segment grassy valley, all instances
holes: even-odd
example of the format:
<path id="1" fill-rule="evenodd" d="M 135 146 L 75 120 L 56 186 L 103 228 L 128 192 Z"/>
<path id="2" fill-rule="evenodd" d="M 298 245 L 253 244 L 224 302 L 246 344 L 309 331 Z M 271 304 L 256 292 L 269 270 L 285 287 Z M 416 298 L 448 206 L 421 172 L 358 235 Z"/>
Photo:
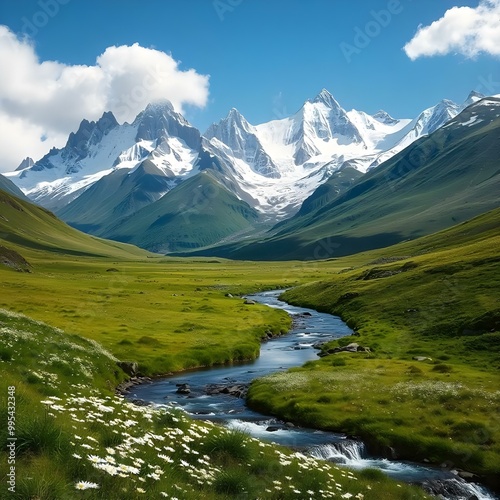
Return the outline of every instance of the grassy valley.
<path id="1" fill-rule="evenodd" d="M 243 241 L 195 252 L 199 255 L 213 255 L 231 258 L 269 260 L 316 259 L 344 256 L 376 248 L 382 248 L 410 239 L 414 239 L 452 226 L 499 206 L 498 197 L 500 178 L 500 98 L 488 98 L 469 107 L 446 125 L 428 136 L 423 137 L 378 167 L 371 170 L 351 184 L 344 179 L 341 171 L 306 200 L 297 215 L 277 225 L 267 237 L 252 241 Z"/>
<path id="2" fill-rule="evenodd" d="M 209 259 L 167 259 L 127 246 L 83 235 L 58 221 L 52 214 L 3 193 L 1 246 L 29 262 L 29 272 L 0 264 L 0 326 L 1 416 L 5 423 L 13 413 L 8 398 L 15 398 L 15 425 L 2 426 L 0 472 L 5 479 L 10 472 L 8 438 L 16 436 L 15 470 L 16 482 L 15 492 L 5 480 L 0 486 L 0 497 L 25 499 L 98 498 L 120 499 L 153 498 L 252 498 L 287 499 L 333 497 L 341 493 L 367 499 L 426 499 L 421 490 L 389 480 L 376 471 L 353 473 L 272 445 L 263 444 L 237 431 L 227 431 L 211 425 L 192 422 L 176 410 L 159 410 L 131 405 L 114 395 L 114 387 L 128 376 L 116 365 L 119 360 L 138 362 L 141 373 L 154 375 L 187 368 L 256 357 L 261 336 L 284 333 L 291 323 L 286 313 L 257 305 L 246 305 L 237 294 L 297 284 L 329 276 L 329 265 L 288 263 L 277 266 Z"/>
<path id="3" fill-rule="evenodd" d="M 355 335 L 323 346 L 324 357 L 303 367 L 257 381 L 250 388 L 249 401 L 253 407 L 311 426 L 342 431 L 361 436 L 371 444 L 373 450 L 402 458 L 424 460 L 453 467 L 460 467 L 483 476 L 498 488 L 500 465 L 500 288 L 498 280 L 500 273 L 500 210 L 497 209 L 440 233 L 384 249 L 337 260 L 338 269 L 327 279 L 292 289 L 282 296 L 291 303 L 340 315 L 355 331 Z M 369 348 L 369 352 L 338 352 L 350 342 Z"/>

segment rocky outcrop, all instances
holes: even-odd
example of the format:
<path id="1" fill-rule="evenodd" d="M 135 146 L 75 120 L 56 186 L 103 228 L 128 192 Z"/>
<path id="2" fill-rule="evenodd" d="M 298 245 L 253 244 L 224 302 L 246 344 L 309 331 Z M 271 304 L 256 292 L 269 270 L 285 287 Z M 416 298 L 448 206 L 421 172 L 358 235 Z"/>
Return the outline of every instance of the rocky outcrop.
<path id="1" fill-rule="evenodd" d="M 151 379 L 148 377 L 131 377 L 129 380 L 125 381 L 118 385 L 116 389 L 116 393 L 122 395 L 126 395 L 130 393 L 130 389 L 135 386 L 145 383 L 151 382 Z"/>
<path id="2" fill-rule="evenodd" d="M 13 269 L 19 272 L 31 272 L 32 266 L 17 252 L 13 250 L 7 248 L 0 245 L 0 264 L 4 265 Z"/>
<path id="3" fill-rule="evenodd" d="M 131 376 L 133 377 L 137 375 L 138 373 L 138 365 L 136 362 L 128 361 L 118 361 L 117 364 L 126 374 Z"/>
<path id="4" fill-rule="evenodd" d="M 180 383 L 182 384 L 176 384 L 177 388 L 176 393 L 180 394 L 187 395 L 191 393 L 191 390 L 189 384 L 185 383 Z"/>

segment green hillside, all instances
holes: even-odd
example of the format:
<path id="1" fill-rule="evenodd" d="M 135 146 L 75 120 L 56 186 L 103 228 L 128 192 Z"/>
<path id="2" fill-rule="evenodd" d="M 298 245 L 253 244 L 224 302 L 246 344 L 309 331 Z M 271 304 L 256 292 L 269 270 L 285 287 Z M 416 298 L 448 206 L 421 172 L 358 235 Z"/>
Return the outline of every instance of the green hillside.
<path id="1" fill-rule="evenodd" d="M 258 221 L 258 213 L 246 203 L 238 199 L 217 180 L 215 174 L 205 171 L 183 182 L 153 204 L 147 206 L 120 222 L 106 233 L 107 238 L 134 244 L 153 251 L 164 253 L 180 250 L 192 249 L 214 244 L 235 233 L 251 227 Z"/>
<path id="2" fill-rule="evenodd" d="M 259 444 L 242 435 L 191 422 L 180 415 L 126 405 L 112 394 L 115 384 L 124 378 L 114 358 L 138 362 L 140 371 L 150 375 L 256 357 L 260 339 L 269 332 L 277 335 L 290 326 L 290 319 L 281 311 L 256 304 L 247 306 L 237 295 L 254 290 L 283 288 L 320 280 L 288 292 L 290 300 L 341 313 L 361 336 L 349 339 L 371 347 L 371 353 L 331 355 L 277 378 L 255 383 L 251 393 L 252 403 L 299 422 L 358 433 L 384 454 L 391 445 L 399 455 L 440 463 L 446 460 L 491 479 L 498 476 L 499 451 L 498 446 L 498 333 L 486 331 L 497 328 L 499 209 L 442 233 L 391 248 L 320 262 L 250 262 L 209 259 L 149 258 L 146 252 L 79 233 L 40 208 L 1 193 L 2 245 L 16 250 L 34 264 L 32 273 L 20 273 L 0 264 L 0 327 L 5 341 L 0 350 L 1 408 L 6 408 L 7 387 L 16 386 L 20 451 L 17 457 L 19 498 L 71 498 L 83 480 L 100 486 L 81 493 L 89 498 L 132 499 L 144 494 L 154 498 L 162 491 L 179 498 L 235 498 L 246 490 L 252 499 L 278 482 L 290 482 L 300 491 L 329 491 L 372 499 L 425 498 L 420 490 L 396 483 L 371 470 L 354 474 L 321 462 L 298 463 L 290 452 Z M 179 427 L 186 434 L 200 434 L 190 449 L 210 457 L 204 469 L 212 474 L 213 482 L 201 481 L 184 464 L 194 464 L 199 455 L 179 450 Z M 177 451 L 165 450 L 169 465 L 147 444 L 138 444 L 148 436 Z M 114 467 L 131 466 L 137 458 L 143 461 L 137 473 L 117 477 Z M 95 468 L 89 456 L 108 457 L 114 454 L 115 465 L 102 469 Z M 121 437 L 112 431 L 132 420 L 138 422 Z M 6 475 L 6 451 L 0 455 L 0 472 Z M 157 480 L 150 475 L 164 469 L 166 476 Z M 95 420 L 96 412 L 104 412 L 103 422 Z M 433 358 L 422 362 L 410 359 L 416 356 Z M 286 381 L 296 382 L 291 393 Z M 127 454 L 132 441 L 134 454 Z"/>
<path id="3" fill-rule="evenodd" d="M 145 161 L 131 173 L 129 169 L 119 169 L 101 179 L 68 205 L 57 212 L 58 216 L 75 228 L 95 235 L 105 237 L 108 230 L 116 224 L 121 219 L 134 213 L 143 207 L 151 203 L 171 187 L 172 181 L 163 175 L 151 161 Z"/>
<path id="4" fill-rule="evenodd" d="M 27 199 L 20 189 L 9 179 L 4 176 L 0 175 L 0 190 L 2 190 L 10 194 L 22 199 L 27 200 Z"/>
<path id="5" fill-rule="evenodd" d="M 391 159 L 362 177 L 346 192 L 325 203 L 313 204 L 317 196 L 321 201 L 321 189 L 307 201 L 304 208 L 293 218 L 280 225 L 276 234 L 270 238 L 252 242 L 242 242 L 200 252 L 206 255 L 229 256 L 233 258 L 276 259 L 314 259 L 347 255 L 373 248 L 383 247 L 444 229 L 499 206 L 500 178 L 500 99 L 489 98 L 469 107 L 447 125 L 430 135 L 419 140 Z"/>
<path id="6" fill-rule="evenodd" d="M 29 260 L 30 255 L 42 255 L 46 258 L 46 253 L 64 255 L 119 258 L 120 259 L 130 259 L 145 258 L 149 253 L 133 246 L 105 240 L 90 236 L 74 229 L 62 222 L 52 213 L 45 209 L 0 190 L 0 245 L 20 252 Z"/>
<path id="7" fill-rule="evenodd" d="M 500 465 L 500 391 L 500 280 L 500 209 L 496 209 L 439 233 L 387 248 L 336 260 L 337 269 L 329 278 L 289 290 L 282 297 L 290 303 L 340 315 L 355 331 L 355 335 L 324 345 L 322 360 L 254 382 L 250 391 L 250 403 L 257 408 L 303 424 L 363 436 L 375 450 L 403 458 L 425 460 L 438 464 L 445 462 L 482 475 L 495 488 L 499 489 Z M 353 342 L 369 348 L 369 352 L 337 352 L 339 348 Z"/>

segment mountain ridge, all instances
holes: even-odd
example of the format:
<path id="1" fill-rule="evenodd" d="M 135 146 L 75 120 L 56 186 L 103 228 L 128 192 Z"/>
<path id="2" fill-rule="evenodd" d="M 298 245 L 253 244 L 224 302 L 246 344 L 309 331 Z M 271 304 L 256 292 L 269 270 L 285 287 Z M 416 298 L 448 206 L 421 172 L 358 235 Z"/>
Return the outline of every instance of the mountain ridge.
<path id="1" fill-rule="evenodd" d="M 274 260 L 331 258 L 389 245 L 410 238 L 421 236 L 447 227 L 499 206 L 497 194 L 500 187 L 500 99 L 486 98 L 469 106 L 447 124 L 429 135 L 421 138 L 378 168 L 372 170 L 357 180 L 343 192 L 331 195 L 321 200 L 322 192 L 307 199 L 298 214 L 275 227 L 267 238 L 209 249 L 199 254 L 241 259 Z"/>
<path id="2" fill-rule="evenodd" d="M 71 225 L 102 237 L 113 237 L 112 227 L 157 201 L 201 171 L 214 171 L 216 182 L 259 213 L 253 223 L 269 226 L 288 219 L 299 212 L 304 202 L 324 183 L 328 181 L 328 197 L 341 192 L 348 177 L 354 175 L 351 169 L 365 172 L 375 168 L 421 137 L 444 125 L 468 103 L 480 98 L 479 94 L 472 92 L 462 106 L 445 100 L 423 112 L 414 120 L 397 120 L 382 110 L 372 116 L 357 110 L 345 111 L 328 90 L 324 89 L 315 97 L 307 100 L 293 116 L 258 125 L 251 124 L 233 107 L 226 117 L 214 124 L 202 135 L 167 101 L 159 101 L 148 105 L 131 123 L 119 124 L 112 113 L 107 112 L 97 121 L 83 120 L 76 132 L 70 134 L 65 148 L 51 151 L 31 167 L 8 174 L 32 200 L 52 210 Z M 346 168 L 346 175 L 336 174 Z M 214 218 L 209 224 L 218 224 Z"/>

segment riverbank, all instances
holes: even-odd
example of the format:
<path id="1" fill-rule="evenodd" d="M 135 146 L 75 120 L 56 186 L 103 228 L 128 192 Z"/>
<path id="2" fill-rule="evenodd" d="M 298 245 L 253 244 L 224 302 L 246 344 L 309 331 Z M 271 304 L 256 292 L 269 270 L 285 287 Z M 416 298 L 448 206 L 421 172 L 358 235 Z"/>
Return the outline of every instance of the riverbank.
<path id="1" fill-rule="evenodd" d="M 342 270 L 328 279 L 286 291 L 282 298 L 290 303 L 340 315 L 357 335 L 324 345 L 324 357 L 303 367 L 253 382 L 248 394 L 249 405 L 254 408 L 308 426 L 361 436 L 375 450 L 393 456 L 471 472 L 496 491 L 500 491 L 500 342 L 498 305 L 500 265 L 496 252 L 498 236 L 465 243 L 460 247 L 440 248 L 435 236 L 420 240 L 417 253 L 415 242 L 401 245 L 385 258 Z M 370 352 L 339 352 L 349 342 L 369 348 Z"/>
<path id="2" fill-rule="evenodd" d="M 180 410 L 135 405 L 113 394 L 113 388 L 124 378 L 113 355 L 97 343 L 21 315 L 0 309 L 0 327 L 3 343 L 0 353 L 0 418 L 11 424 L 0 427 L 0 474 L 11 479 L 0 484 L 0 498 L 50 500 L 62 498 L 125 500 L 172 498 L 219 500 L 238 497 L 295 500 L 307 498 L 334 498 L 340 494 L 359 499 L 424 500 L 428 498 L 421 490 L 365 473 L 351 473 L 319 460 L 250 438 L 244 433 L 189 419 Z M 8 451 L 7 442 L 15 442 L 14 451 Z M 12 398 L 16 405 L 7 405 L 7 398 Z M 7 420 L 11 413 L 16 420 Z"/>

